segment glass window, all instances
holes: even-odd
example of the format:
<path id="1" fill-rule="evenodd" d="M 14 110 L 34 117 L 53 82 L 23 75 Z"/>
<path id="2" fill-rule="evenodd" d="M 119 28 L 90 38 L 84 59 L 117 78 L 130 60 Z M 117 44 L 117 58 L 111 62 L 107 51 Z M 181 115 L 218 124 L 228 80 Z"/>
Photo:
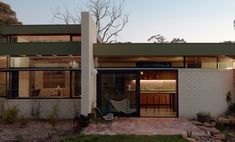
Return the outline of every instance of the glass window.
<path id="1" fill-rule="evenodd" d="M 65 72 L 63 71 L 44 71 L 43 74 L 43 88 L 65 88 Z"/>
<path id="2" fill-rule="evenodd" d="M 186 68 L 201 68 L 216 69 L 217 67 L 217 58 L 215 57 L 203 57 L 193 56 L 191 57 L 186 57 Z"/>
<path id="3" fill-rule="evenodd" d="M 81 36 L 77 36 L 63 35 L 33 35 L 29 36 L 17 36 L 17 42 L 70 42 L 71 40 L 74 41 L 81 41 Z"/>
<path id="4" fill-rule="evenodd" d="M 7 93 L 9 97 L 63 97 L 79 97 L 81 93 L 81 72 L 79 71 L 58 71 L 52 70 L 50 71 L 10 71 L 9 73 L 9 77 L 7 87 L 5 86 L 4 82 L 0 82 L 0 93 L 4 94 L 6 97 Z M 4 87 L 8 89 L 8 93 L 4 92 Z M 2 74 L 2 77 L 4 77 L 4 74 Z M 0 80 L 1 78 L 1 73 L 0 75 Z M 6 75 L 6 72 L 2 72 L 5 73 Z"/>
<path id="5" fill-rule="evenodd" d="M 55 57 L 34 57 L 30 58 L 30 66 L 33 67 L 56 67 L 73 68 L 80 68 L 81 66 L 81 61 L 80 56 L 66 57 L 61 57 L 57 56 Z"/>
<path id="6" fill-rule="evenodd" d="M 219 57 L 218 65 L 219 69 L 232 69 L 233 67 L 233 59 L 228 57 Z"/>
<path id="7" fill-rule="evenodd" d="M 5 56 L 0 56 L 0 68 L 7 68 L 7 57 Z"/>
<path id="8" fill-rule="evenodd" d="M 158 68 L 171 68 L 184 67 L 183 57 L 161 56 L 163 57 L 99 57 L 98 60 L 98 67 L 111 67 L 109 68 L 116 67 L 133 67 L 133 68 L 137 67 L 141 67 Z"/>
<path id="9" fill-rule="evenodd" d="M 6 86 L 7 88 L 6 83 L 7 76 L 6 72 L 0 72 L 0 97 L 5 96 L 6 96 L 7 91 L 6 90 Z"/>
<path id="10" fill-rule="evenodd" d="M 112 104 L 111 100 L 119 102 L 125 100 L 123 99 L 128 100 L 129 104 L 129 107 L 127 103 L 126 106 L 119 106 L 122 107 L 127 107 L 135 111 L 136 111 L 136 87 L 132 85 L 133 80 L 136 80 L 136 74 L 120 73 L 101 73 L 100 76 L 98 85 L 99 93 L 98 91 L 99 100 L 99 104 L 98 104 L 100 108 L 103 113 L 108 113 L 110 112 L 117 113 L 121 110 L 117 110 L 121 108 L 117 108 L 114 104 Z"/>

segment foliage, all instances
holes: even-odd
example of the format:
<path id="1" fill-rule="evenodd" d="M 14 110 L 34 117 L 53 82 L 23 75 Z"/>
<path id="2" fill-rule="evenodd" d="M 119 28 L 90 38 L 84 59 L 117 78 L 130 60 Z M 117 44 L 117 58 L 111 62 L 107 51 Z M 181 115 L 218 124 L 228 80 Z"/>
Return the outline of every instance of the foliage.
<path id="1" fill-rule="evenodd" d="M 202 112 L 198 112 L 197 115 L 206 116 L 210 116 L 210 113 L 208 112 L 200 111 Z"/>
<path id="2" fill-rule="evenodd" d="M 17 120 L 18 112 L 19 111 L 16 107 L 15 105 L 14 107 L 8 108 L 8 109 L 4 111 L 3 115 L 3 119 L 4 123 L 8 124 L 12 124 L 13 123 Z"/>
<path id="3" fill-rule="evenodd" d="M 186 41 L 182 38 L 174 38 L 170 41 L 167 41 L 165 37 L 163 35 L 159 34 L 155 35 L 154 35 L 149 38 L 148 41 L 152 41 L 154 43 L 186 43 Z"/>
<path id="4" fill-rule="evenodd" d="M 98 142 L 147 142 L 145 141 L 150 142 L 189 142 L 180 135 L 172 135 L 168 136 L 160 135 L 151 136 L 129 135 L 79 135 L 81 136 L 73 137 L 69 137 L 59 141 L 62 142 Z"/>
<path id="5" fill-rule="evenodd" d="M 232 99 L 231 92 L 229 90 L 226 94 L 226 101 L 228 106 L 228 110 L 231 111 L 232 103 Z"/>
<path id="6" fill-rule="evenodd" d="M 9 25 L 14 24 L 21 24 L 16 17 L 16 13 L 11 9 L 10 5 L 6 4 L 2 2 L 0 2 L 0 24 L 5 24 Z"/>
<path id="7" fill-rule="evenodd" d="M 53 105 L 52 109 L 48 114 L 48 120 L 51 125 L 53 129 L 55 129 L 59 122 L 59 112 L 58 105 L 56 104 L 54 105 Z"/>
<path id="8" fill-rule="evenodd" d="M 90 13 L 91 15 L 95 20 L 96 25 L 97 29 L 97 33 L 100 35 L 103 42 L 108 43 L 115 42 L 118 35 L 123 29 L 126 25 L 128 21 L 128 16 L 125 14 L 123 14 L 123 1 L 120 2 L 120 4 L 116 4 L 114 1 L 110 0 L 89 0 L 87 5 L 86 8 Z M 60 8 L 57 8 L 56 12 L 54 14 L 54 19 L 57 19 L 62 21 L 66 23 L 67 24 L 75 23 L 80 23 L 80 19 L 81 19 L 78 12 L 74 12 L 77 14 L 73 15 L 68 9 L 65 8 L 62 12 Z"/>
<path id="9" fill-rule="evenodd" d="M 20 124 L 20 126 L 21 128 L 26 126 L 29 121 L 29 119 L 23 114 L 21 114 L 18 119 L 18 121 Z"/>
<path id="10" fill-rule="evenodd" d="M 15 137 L 16 142 L 23 142 L 24 140 L 23 136 L 21 134 L 17 134 Z"/>
<path id="11" fill-rule="evenodd" d="M 222 131 L 226 129 L 226 128 L 223 122 L 219 121 L 216 121 L 216 126 L 215 126 L 218 130 Z"/>

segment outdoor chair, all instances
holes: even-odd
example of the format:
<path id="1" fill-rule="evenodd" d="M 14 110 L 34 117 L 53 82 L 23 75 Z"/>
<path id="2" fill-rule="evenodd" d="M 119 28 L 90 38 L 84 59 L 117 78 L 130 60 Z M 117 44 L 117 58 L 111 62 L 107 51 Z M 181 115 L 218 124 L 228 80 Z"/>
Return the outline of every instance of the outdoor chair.
<path id="1" fill-rule="evenodd" d="M 40 92 L 40 89 L 33 89 L 32 92 L 32 96 L 39 96 Z"/>
<path id="2" fill-rule="evenodd" d="M 98 128 L 98 124 L 100 123 L 104 124 L 104 123 L 108 124 L 103 128 L 111 126 L 113 121 L 114 120 L 116 119 L 112 113 L 108 113 L 107 115 L 103 115 L 99 108 L 93 108 L 90 118 L 91 118 L 91 120 L 95 122 Z"/>
<path id="3" fill-rule="evenodd" d="M 136 109 L 130 109 L 129 100 L 130 99 L 124 99 L 120 101 L 111 100 L 111 103 L 115 110 L 119 112 L 124 114 L 125 115 L 131 115 L 135 113 L 136 111 Z"/>

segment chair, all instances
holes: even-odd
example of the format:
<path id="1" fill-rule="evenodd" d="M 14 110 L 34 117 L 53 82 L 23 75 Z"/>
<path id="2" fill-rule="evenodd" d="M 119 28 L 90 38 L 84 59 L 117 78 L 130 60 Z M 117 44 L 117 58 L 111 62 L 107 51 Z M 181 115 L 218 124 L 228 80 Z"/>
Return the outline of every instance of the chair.
<path id="1" fill-rule="evenodd" d="M 96 119 L 100 119 L 102 121 L 107 121 L 105 122 L 113 121 L 115 118 L 113 114 L 112 113 L 106 114 L 108 115 L 103 115 L 99 108 L 94 108 L 95 114 Z"/>
<path id="2" fill-rule="evenodd" d="M 117 110 L 117 111 L 125 114 L 126 115 L 130 115 L 136 112 L 136 109 L 130 109 L 129 103 L 129 99 L 124 99 L 120 101 L 111 100 L 111 103 L 115 110 Z"/>
<path id="3" fill-rule="evenodd" d="M 40 92 L 40 89 L 33 89 L 32 92 L 32 96 L 39 96 Z"/>
<path id="4" fill-rule="evenodd" d="M 112 124 L 113 120 L 115 120 L 115 118 L 113 114 L 112 113 L 106 114 L 108 115 L 103 115 L 99 108 L 93 108 L 90 116 L 89 116 L 91 119 L 92 120 L 96 123 L 97 129 L 99 126 L 99 122 L 101 123 L 105 123 L 108 124 L 101 129 L 108 127 L 110 127 Z"/>

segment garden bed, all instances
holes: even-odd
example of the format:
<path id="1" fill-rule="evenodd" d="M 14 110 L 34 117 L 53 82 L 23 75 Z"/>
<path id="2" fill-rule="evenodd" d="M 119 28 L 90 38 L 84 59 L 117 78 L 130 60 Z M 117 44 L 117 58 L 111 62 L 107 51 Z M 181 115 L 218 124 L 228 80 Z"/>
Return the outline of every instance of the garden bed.
<path id="1" fill-rule="evenodd" d="M 176 135 L 166 136 L 158 135 L 152 136 L 128 135 L 79 135 L 81 136 L 68 137 L 62 140 L 59 141 L 62 142 L 147 142 L 145 141 L 150 142 L 187 142 L 189 141 L 185 139 L 180 135 Z"/>

